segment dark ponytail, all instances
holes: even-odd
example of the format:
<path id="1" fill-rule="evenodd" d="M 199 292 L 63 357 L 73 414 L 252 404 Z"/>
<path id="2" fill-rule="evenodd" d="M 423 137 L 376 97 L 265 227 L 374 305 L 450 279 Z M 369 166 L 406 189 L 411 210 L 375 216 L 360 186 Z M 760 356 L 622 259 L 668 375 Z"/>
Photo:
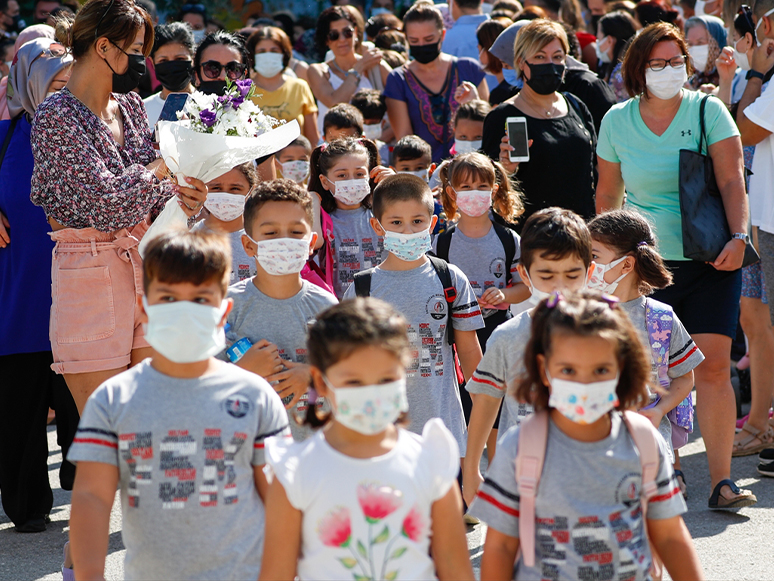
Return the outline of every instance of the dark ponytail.
<path id="1" fill-rule="evenodd" d="M 638 213 L 627 210 L 614 210 L 597 216 L 588 225 L 592 238 L 616 251 L 617 256 L 632 255 L 635 259 L 634 271 L 638 278 L 638 291 L 645 296 L 651 294 L 656 290 L 665 288 L 672 284 L 672 274 L 667 268 L 656 247 L 656 240 L 650 225 L 644 217 Z"/>

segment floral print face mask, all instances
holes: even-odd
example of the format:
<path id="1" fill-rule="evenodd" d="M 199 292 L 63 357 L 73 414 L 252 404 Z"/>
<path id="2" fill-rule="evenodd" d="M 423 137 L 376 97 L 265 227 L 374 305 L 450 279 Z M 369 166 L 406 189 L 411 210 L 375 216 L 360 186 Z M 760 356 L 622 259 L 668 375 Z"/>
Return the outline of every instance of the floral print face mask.
<path id="1" fill-rule="evenodd" d="M 478 217 L 489 211 L 492 201 L 492 194 L 491 190 L 470 190 L 456 191 L 457 197 L 457 205 L 460 211 L 465 214 L 472 217 Z"/>
<path id="2" fill-rule="evenodd" d="M 256 244 L 257 248 L 256 258 L 258 263 L 268 274 L 277 276 L 300 273 L 306 264 L 310 253 L 310 241 L 307 237 L 302 239 L 286 238 L 271 239 L 257 242 L 248 236 L 248 238 Z"/>
<path id="3" fill-rule="evenodd" d="M 388 231 L 382 226 L 385 232 L 384 237 L 384 249 L 392 253 L 397 257 L 402 260 L 411 262 L 417 260 L 432 248 L 429 228 L 420 232 L 409 234 Z"/>
<path id="4" fill-rule="evenodd" d="M 617 375 L 614 379 L 584 384 L 562 379 L 552 379 L 546 372 L 551 388 L 548 406 L 556 409 L 564 416 L 571 421 L 580 424 L 591 424 L 618 405 L 619 401 L 616 392 L 619 379 Z"/>
<path id="5" fill-rule="evenodd" d="M 364 435 L 373 435 L 384 431 L 388 426 L 396 421 L 402 412 L 408 411 L 408 405 L 405 378 L 385 384 L 343 388 L 334 388 L 326 378 L 323 379 L 335 396 L 335 407 L 334 416 L 337 421 L 346 427 Z"/>

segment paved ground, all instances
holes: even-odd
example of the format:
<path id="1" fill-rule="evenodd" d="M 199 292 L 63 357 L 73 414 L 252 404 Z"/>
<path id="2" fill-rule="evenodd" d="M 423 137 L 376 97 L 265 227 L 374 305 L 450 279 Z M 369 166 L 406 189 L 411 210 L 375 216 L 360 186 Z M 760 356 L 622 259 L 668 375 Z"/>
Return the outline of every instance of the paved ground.
<path id="1" fill-rule="evenodd" d="M 759 500 L 758 506 L 744 509 L 736 513 L 717 513 L 705 509 L 710 492 L 703 442 L 696 432 L 684 450 L 683 467 L 689 482 L 689 512 L 684 517 L 693 537 L 708 579 L 715 580 L 769 580 L 774 578 L 772 542 L 774 535 L 774 479 L 759 478 L 755 469 L 757 457 L 737 458 L 733 462 L 734 476 L 739 484 L 754 491 Z M 52 522 L 44 534 L 18 534 L 4 513 L 0 509 L 0 580 L 9 581 L 38 579 L 51 580 L 61 579 L 62 548 L 67 537 L 70 495 L 59 487 L 58 468 L 61 461 L 61 453 L 55 442 L 55 432 L 49 430 L 50 455 L 49 460 L 50 474 L 55 501 L 51 516 Z M 106 580 L 122 579 L 124 552 L 120 534 L 121 524 L 119 505 L 116 501 L 111 518 L 109 553 L 107 561 Z M 468 536 L 469 549 L 477 572 L 485 530 L 483 524 L 470 529 Z"/>

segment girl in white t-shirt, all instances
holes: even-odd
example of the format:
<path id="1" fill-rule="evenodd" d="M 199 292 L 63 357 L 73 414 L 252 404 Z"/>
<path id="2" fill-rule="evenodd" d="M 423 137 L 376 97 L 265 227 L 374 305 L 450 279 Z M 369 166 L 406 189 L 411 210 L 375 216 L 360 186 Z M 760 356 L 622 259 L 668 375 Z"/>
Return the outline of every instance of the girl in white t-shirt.
<path id="1" fill-rule="evenodd" d="M 405 365 L 410 356 L 406 320 L 385 302 L 370 298 L 347 301 L 322 312 L 310 330 L 307 348 L 315 392 L 331 401 L 333 413 L 323 417 L 310 406 L 306 422 L 325 427 L 307 441 L 292 444 L 273 437 L 266 441 L 267 473 L 271 481 L 266 503 L 266 539 L 260 579 L 436 579 L 474 579 L 466 544 L 461 498 L 456 481 L 460 455 L 454 438 L 438 418 L 428 421 L 421 437 L 398 427 L 407 410 Z"/>

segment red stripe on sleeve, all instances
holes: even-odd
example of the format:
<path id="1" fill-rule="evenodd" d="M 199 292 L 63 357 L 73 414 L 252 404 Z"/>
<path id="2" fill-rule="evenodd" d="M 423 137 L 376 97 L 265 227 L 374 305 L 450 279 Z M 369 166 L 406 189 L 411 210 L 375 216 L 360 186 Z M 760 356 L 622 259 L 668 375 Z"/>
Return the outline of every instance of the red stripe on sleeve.
<path id="1" fill-rule="evenodd" d="M 117 443 L 113 443 L 98 439 L 86 438 L 74 438 L 73 443 L 94 444 L 101 445 L 117 449 L 118 448 Z"/>
<path id="2" fill-rule="evenodd" d="M 518 518 L 519 516 L 519 510 L 511 508 L 501 503 L 491 496 L 479 490 L 477 492 L 476 496 L 483 499 L 504 512 Z"/>
<path id="3" fill-rule="evenodd" d="M 693 348 L 685 355 L 680 359 L 674 362 L 669 364 L 669 368 L 676 366 L 680 364 L 689 358 L 698 348 L 695 344 Z"/>
<path id="4" fill-rule="evenodd" d="M 455 318 L 469 318 L 482 315 L 480 309 L 476 309 L 478 310 L 467 313 L 453 313 L 452 317 Z"/>
<path id="5" fill-rule="evenodd" d="M 662 495 L 655 496 L 650 499 L 649 502 L 662 502 L 667 500 L 676 494 L 680 492 L 679 487 L 676 487 L 671 491 Z"/>
<path id="6" fill-rule="evenodd" d="M 263 443 L 256 443 L 258 442 L 254 443 L 254 449 L 263 449 L 265 448 L 265 444 Z"/>
<path id="7" fill-rule="evenodd" d="M 495 382 L 479 378 L 474 375 L 471 379 L 472 381 L 485 384 L 490 385 L 494 387 L 499 390 L 503 390 L 504 388 L 495 383 Z"/>

